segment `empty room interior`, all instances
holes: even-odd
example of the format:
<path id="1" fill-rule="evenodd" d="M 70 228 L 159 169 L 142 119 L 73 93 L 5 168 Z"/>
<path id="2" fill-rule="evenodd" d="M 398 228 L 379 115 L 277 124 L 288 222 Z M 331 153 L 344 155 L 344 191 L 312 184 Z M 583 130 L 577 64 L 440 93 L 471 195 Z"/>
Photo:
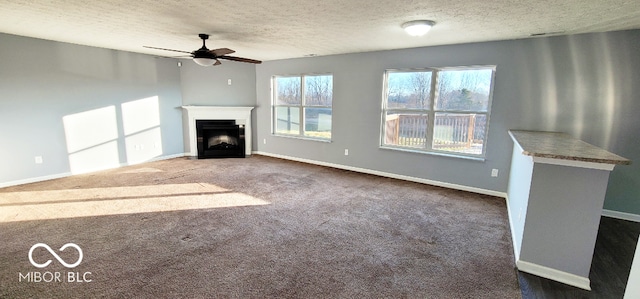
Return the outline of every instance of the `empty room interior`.
<path id="1" fill-rule="evenodd" d="M 173 298 L 640 298 L 640 254 L 636 250 L 640 228 L 640 3 L 631 1 L 472 1 L 447 3 L 432 1 L 182 1 L 130 2 L 110 0 L 98 3 L 1 1 L 0 13 L 0 298 L 168 297 Z"/>

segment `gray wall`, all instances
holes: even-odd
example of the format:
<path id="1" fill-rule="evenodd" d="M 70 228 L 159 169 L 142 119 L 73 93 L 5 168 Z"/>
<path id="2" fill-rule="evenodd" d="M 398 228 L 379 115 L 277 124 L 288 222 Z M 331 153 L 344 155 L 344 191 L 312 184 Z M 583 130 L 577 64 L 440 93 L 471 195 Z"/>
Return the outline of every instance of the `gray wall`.
<path id="1" fill-rule="evenodd" d="M 526 213 L 526 218 L 521 238 L 519 260 L 570 273 L 588 279 L 599 225 L 603 198 L 610 171 L 567 166 L 553 165 L 541 163 L 534 163 Z"/>
<path id="2" fill-rule="evenodd" d="M 631 166 L 618 166 L 611 174 L 604 208 L 640 215 L 640 143 L 637 138 L 640 127 L 640 102 L 635 98 L 640 92 L 640 71 L 640 30 L 630 31 L 435 47 L 271 61 L 257 66 L 228 61 L 217 67 L 203 68 L 185 59 L 179 69 L 174 59 L 161 59 L 143 55 L 0 34 L 0 165 L 0 183 L 71 172 L 70 155 L 80 156 L 80 160 L 91 158 L 93 150 L 69 152 L 63 118 L 112 106 L 106 115 L 115 114 L 118 135 L 95 146 L 96 150 L 115 141 L 117 152 L 116 162 L 129 163 L 128 153 L 151 156 L 159 153 L 153 146 L 131 151 L 123 125 L 122 104 L 158 95 L 162 156 L 182 153 L 184 149 L 179 105 L 258 106 L 254 112 L 254 150 L 405 175 L 506 193 L 512 144 L 507 133 L 507 129 L 522 129 L 562 131 L 635 161 Z M 379 149 L 380 109 L 383 70 L 390 68 L 472 65 L 497 65 L 496 79 L 488 143 L 487 160 L 483 162 Z M 271 136 L 270 79 L 272 75 L 308 73 L 329 72 L 334 74 L 333 141 L 326 143 Z M 501 169 L 499 178 L 490 178 L 491 168 Z M 34 164 L 34 156 L 43 156 L 44 164 Z M 343 156 L 345 147 L 351 155 Z M 232 79 L 232 86 L 227 85 L 227 79 Z"/>
<path id="3" fill-rule="evenodd" d="M 140 162 L 145 160 L 183 153 L 181 114 L 180 73 L 175 59 L 161 59 L 146 55 L 75 45 L 10 35 L 0 34 L 0 172 L 0 184 L 84 172 Z M 43 164 L 35 164 L 34 156 L 42 156 Z"/>
<path id="4" fill-rule="evenodd" d="M 640 127 L 640 102 L 635 98 L 640 92 L 640 75 L 640 55 L 640 31 L 629 31 L 422 48 L 273 61 L 256 66 L 256 84 L 257 98 L 255 148 L 263 152 L 380 171 L 501 192 L 506 192 L 512 144 L 506 130 L 515 129 L 561 131 L 635 161 L 631 166 L 616 167 L 611 176 L 605 208 L 640 215 L 640 166 L 640 145 L 637 138 Z M 383 73 L 385 69 L 465 65 L 497 65 L 493 103 L 485 162 L 380 149 L 379 140 Z M 331 143 L 318 142 L 271 136 L 270 79 L 272 75 L 309 73 L 328 72 L 334 75 L 333 137 Z M 501 170 L 498 178 L 490 177 L 492 167 Z M 344 156 L 344 148 L 349 148 L 350 156 Z"/>
<path id="5" fill-rule="evenodd" d="M 182 60 L 181 75 L 181 88 L 183 101 L 184 105 L 232 106 L 255 106 L 256 101 L 255 82 L 255 65 L 253 64 L 223 60 L 219 60 L 223 63 L 217 66 L 203 67 L 189 60 Z M 231 79 L 231 85 L 228 85 L 228 79 Z"/>

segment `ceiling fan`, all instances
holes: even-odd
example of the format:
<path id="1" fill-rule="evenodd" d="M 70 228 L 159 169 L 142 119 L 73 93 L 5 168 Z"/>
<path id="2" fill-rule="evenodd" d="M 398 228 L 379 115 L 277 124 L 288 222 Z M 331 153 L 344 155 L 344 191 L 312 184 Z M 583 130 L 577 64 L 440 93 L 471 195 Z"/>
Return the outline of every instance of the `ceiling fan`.
<path id="1" fill-rule="evenodd" d="M 199 34 L 199 36 L 202 40 L 203 44 L 201 48 L 192 52 L 186 51 L 154 47 L 144 46 L 146 48 L 154 49 L 177 52 L 190 54 L 190 55 L 196 63 L 203 66 L 220 65 L 221 63 L 218 59 L 224 59 L 229 60 L 250 63 L 259 64 L 262 62 L 258 60 L 232 56 L 228 56 L 227 54 L 235 53 L 235 51 L 227 48 L 222 48 L 210 50 L 206 47 L 205 42 L 210 36 L 207 34 Z"/>

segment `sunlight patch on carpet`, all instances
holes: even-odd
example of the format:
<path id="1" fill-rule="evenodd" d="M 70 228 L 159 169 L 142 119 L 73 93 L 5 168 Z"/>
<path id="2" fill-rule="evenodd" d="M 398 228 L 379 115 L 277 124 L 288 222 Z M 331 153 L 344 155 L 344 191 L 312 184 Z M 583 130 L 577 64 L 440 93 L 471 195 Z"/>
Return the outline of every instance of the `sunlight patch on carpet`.
<path id="1" fill-rule="evenodd" d="M 127 174 L 146 173 L 151 173 L 164 172 L 163 170 L 155 168 L 149 167 L 144 167 L 146 168 L 141 168 L 126 170 L 119 173 L 123 174 Z"/>
<path id="2" fill-rule="evenodd" d="M 203 209 L 246 206 L 265 205 L 270 202 L 242 193 L 237 192 L 207 183 L 187 183 L 183 184 L 149 185 L 141 186 L 95 188 L 16 192 L 0 193 L 0 222 L 7 222 L 52 219 L 109 215 Z"/>

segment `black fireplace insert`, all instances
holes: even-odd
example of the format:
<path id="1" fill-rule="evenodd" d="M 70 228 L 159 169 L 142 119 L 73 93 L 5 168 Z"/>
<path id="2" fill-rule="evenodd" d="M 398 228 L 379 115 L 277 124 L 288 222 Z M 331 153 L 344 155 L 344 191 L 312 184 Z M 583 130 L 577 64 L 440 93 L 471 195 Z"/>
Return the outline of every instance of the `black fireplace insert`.
<path id="1" fill-rule="evenodd" d="M 197 149 L 198 159 L 213 158 L 245 158 L 245 142 L 244 125 L 240 125 L 236 124 L 235 120 L 196 120 Z"/>

